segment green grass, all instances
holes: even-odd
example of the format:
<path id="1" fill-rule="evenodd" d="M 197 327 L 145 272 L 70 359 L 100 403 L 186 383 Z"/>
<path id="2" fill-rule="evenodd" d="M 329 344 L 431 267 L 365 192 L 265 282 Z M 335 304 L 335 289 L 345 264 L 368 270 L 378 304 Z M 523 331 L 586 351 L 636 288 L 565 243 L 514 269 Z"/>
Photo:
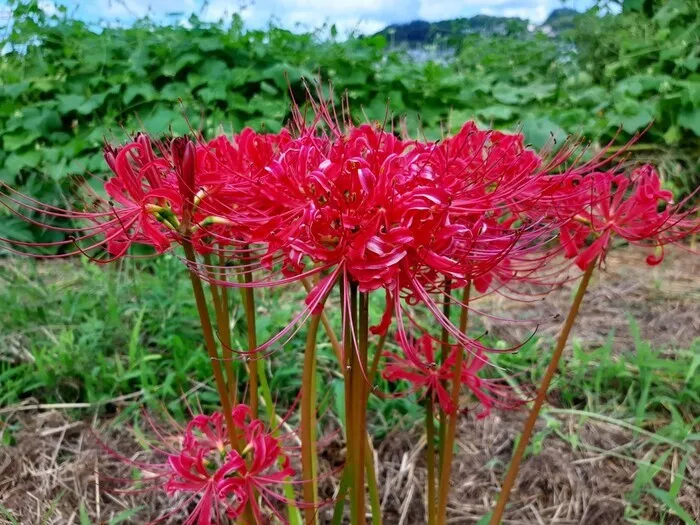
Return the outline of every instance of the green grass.
<path id="1" fill-rule="evenodd" d="M 119 268 L 96 266 L 88 263 L 22 264 L 0 266 L 0 302 L 10 306 L 0 312 L 0 339 L 3 349 L 0 358 L 0 405 L 7 406 L 32 396 L 43 403 L 96 403 L 143 390 L 144 399 L 172 404 L 177 411 L 177 399 L 197 382 L 208 382 L 211 377 L 209 360 L 202 349 L 197 314 L 182 263 L 171 255 L 147 263 L 126 261 Z M 700 347 L 700 338 L 688 349 L 662 353 L 640 338 L 637 326 L 630 322 L 636 348 L 618 354 L 612 351 L 613 334 L 601 348 L 588 350 L 575 340 L 572 351 L 561 364 L 561 374 L 553 387 L 564 406 L 603 414 L 614 408 L 614 413 L 629 415 L 637 425 L 660 416 L 674 422 L 685 421 L 700 412 Z M 265 364 L 271 388 L 281 405 L 292 403 L 300 384 L 299 356 L 303 350 L 305 334 L 303 328 Z M 285 289 L 258 292 L 258 334 L 262 341 L 291 319 L 302 298 L 301 290 Z M 497 354 L 494 362 L 503 369 L 519 373 L 520 380 L 536 384 L 546 365 L 551 341 L 533 338 L 515 354 Z M 418 416 L 412 397 L 388 401 L 371 400 L 371 411 L 376 411 L 379 427 L 392 428 L 403 416 Z M 340 378 L 330 344 L 321 335 L 319 346 L 319 372 L 331 386 L 325 400 L 333 407 L 331 392 L 339 390 Z M 234 290 L 233 301 L 234 348 L 245 349 L 245 320 Z M 376 296 L 371 306 L 373 319 L 381 315 L 384 300 Z M 326 309 L 334 324 L 338 324 L 337 309 Z M 204 403 L 217 397 L 203 390 Z"/>
<path id="2" fill-rule="evenodd" d="M 86 263 L 31 263 L 24 261 L 0 266 L 0 303 L 9 306 L 0 310 L 0 406 L 14 405 L 30 398 L 42 403 L 90 403 L 91 407 L 75 410 L 76 418 L 98 411 L 111 412 L 110 399 L 140 392 L 124 415 L 135 414 L 144 403 L 153 408 L 165 408 L 176 417 L 185 417 L 181 394 L 197 387 L 196 397 L 206 407 L 215 407 L 218 401 L 213 389 L 200 387 L 211 380 L 210 364 L 203 349 L 193 300 L 183 265 L 174 255 L 147 262 L 124 261 L 120 267 L 101 267 Z M 528 453 L 539 454 L 547 437 L 558 437 L 575 449 L 581 445 L 576 434 L 561 426 L 559 416 L 573 416 L 580 422 L 593 421 L 616 425 L 653 450 L 648 461 L 621 456 L 637 464 L 633 489 L 626 495 L 628 520 L 648 524 L 641 518 L 644 498 L 652 497 L 662 510 L 662 517 L 672 515 L 686 524 L 693 522 L 677 501 L 690 455 L 696 451 L 700 425 L 700 338 L 687 349 L 662 352 L 640 337 L 638 327 L 631 321 L 634 348 L 613 352 L 613 334 L 602 347 L 590 350 L 574 340 L 573 350 L 567 353 L 552 389 L 557 402 L 542 413 L 548 424 L 534 438 Z M 300 384 L 305 331 L 301 330 L 264 365 L 279 412 L 294 401 Z M 533 338 L 516 354 L 498 354 L 490 373 L 497 376 L 506 370 L 518 373 L 519 380 L 536 384 L 546 367 L 552 341 Z M 372 396 L 369 407 L 374 435 L 381 440 L 392 428 L 414 426 L 423 415 L 414 395 L 384 401 Z M 259 337 L 261 341 L 291 319 L 304 294 L 295 288 L 258 293 Z M 320 391 L 321 412 L 342 421 L 343 388 L 331 346 L 323 335 L 318 342 L 320 384 L 330 386 Z M 245 349 L 245 320 L 238 301 L 233 301 L 234 347 Z M 678 457 L 673 484 L 663 488 L 654 483 L 658 473 L 667 471 L 671 454 Z M 384 298 L 378 297 L 371 304 L 372 319 L 380 317 Z M 338 325 L 337 308 L 328 308 L 332 321 Z M 5 434 L 5 444 L 12 444 L 12 427 Z M 391 388 L 380 379 L 379 387 L 384 390 Z"/>

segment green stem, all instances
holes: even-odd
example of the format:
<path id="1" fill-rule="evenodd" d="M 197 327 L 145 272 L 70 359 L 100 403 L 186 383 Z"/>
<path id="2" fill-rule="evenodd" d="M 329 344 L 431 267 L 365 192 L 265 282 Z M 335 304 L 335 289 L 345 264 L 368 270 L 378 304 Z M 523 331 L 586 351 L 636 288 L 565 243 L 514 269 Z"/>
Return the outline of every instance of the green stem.
<path id="1" fill-rule="evenodd" d="M 251 287 L 244 287 L 243 292 L 246 320 L 249 352 L 253 352 L 257 347 L 255 302 L 254 291 Z M 257 419 L 259 411 L 258 404 L 258 385 L 257 368 L 254 363 L 257 354 L 253 353 L 248 361 L 249 383 L 249 396 L 251 413 L 252 419 Z M 246 268 L 243 279 L 245 283 L 252 283 L 252 274 Z"/>
<path id="2" fill-rule="evenodd" d="M 183 239 L 182 243 L 186 258 L 190 266 L 189 273 L 204 339 L 206 349 L 210 358 L 216 386 L 219 396 L 230 442 L 233 449 L 241 451 L 232 416 L 232 409 L 228 395 L 220 362 L 216 347 L 211 320 L 207 307 L 206 299 L 201 280 L 195 269 L 197 264 L 195 252 L 189 239 Z M 244 511 L 243 519 L 245 523 L 254 524 L 255 520 L 250 504 L 247 504 Z"/>
<path id="3" fill-rule="evenodd" d="M 227 390 L 232 406 L 236 405 L 235 389 L 237 388 L 236 383 L 233 366 L 233 356 L 231 346 L 228 311 L 228 297 L 226 287 L 221 287 L 211 282 L 209 286 L 213 302 L 217 327 L 220 336 L 223 360 L 223 366 L 226 374 Z M 220 280 L 220 271 L 213 271 L 211 255 L 207 254 L 203 256 L 208 278 Z"/>
<path id="4" fill-rule="evenodd" d="M 350 483 L 350 476 L 348 471 L 344 470 L 342 475 L 340 484 L 334 507 L 334 511 L 332 516 L 331 525 L 341 525 L 344 512 L 345 500 Z"/>
<path id="5" fill-rule="evenodd" d="M 353 525 L 365 524 L 365 479 L 366 423 L 366 382 L 364 376 L 367 370 L 367 362 L 369 327 L 369 297 L 367 293 L 361 293 L 359 299 L 359 324 L 354 324 L 357 328 L 358 345 L 356 353 L 351 347 L 351 367 L 350 371 L 352 399 L 352 422 L 350 435 L 351 439 L 348 445 L 348 450 L 351 451 L 353 463 L 353 477 L 351 485 L 351 521 Z"/>
<path id="6" fill-rule="evenodd" d="M 375 468 L 373 447 L 372 447 L 369 434 L 367 436 L 365 447 L 365 467 L 367 478 L 367 482 L 370 499 L 370 504 L 372 512 L 372 525 L 382 525 L 381 508 L 380 500 Z"/>
<path id="7" fill-rule="evenodd" d="M 234 361 L 233 356 L 230 323 L 229 298 L 227 286 L 221 286 L 221 307 L 222 315 L 225 321 L 222 335 L 225 363 L 227 375 L 229 374 L 228 391 L 233 406 L 237 405 L 238 384 L 236 364 L 239 361 Z M 219 279 L 226 282 L 227 277 L 225 268 L 227 263 L 223 249 L 219 255 L 220 274 Z M 228 367 L 230 365 L 230 373 Z"/>
<path id="8" fill-rule="evenodd" d="M 324 312 L 321 312 L 321 322 L 328 337 L 332 348 L 336 356 L 339 366 L 343 367 L 342 354 L 343 356 L 342 348 L 328 319 Z M 313 287 L 308 278 L 303 278 L 302 283 L 308 293 Z"/>
<path id="9" fill-rule="evenodd" d="M 442 469 L 445 446 L 446 422 L 446 414 L 439 403 L 437 407 L 439 418 L 438 451 L 439 456 L 438 473 Z M 451 280 L 446 278 L 443 299 L 444 297 L 443 313 L 447 320 L 450 320 L 451 306 Z M 443 326 L 441 336 L 441 348 L 439 364 L 442 364 L 449 354 L 450 347 L 449 342 L 449 333 L 446 327 Z"/>
<path id="10" fill-rule="evenodd" d="M 459 418 L 459 398 L 463 360 L 465 349 L 460 346 L 456 356 L 452 381 L 451 398 L 454 412 L 449 417 L 445 440 L 438 488 L 437 525 L 446 525 L 446 513 L 450 484 L 451 465 L 453 454 L 457 422 Z M 468 305 L 470 298 L 471 286 L 469 282 L 464 289 L 460 318 L 460 333 L 466 334 L 468 319 Z"/>
<path id="11" fill-rule="evenodd" d="M 305 507 L 305 525 L 311 525 L 317 523 L 317 475 L 315 467 L 316 445 L 316 343 L 320 320 L 320 315 L 312 315 L 308 331 L 304 356 L 301 402 L 301 443 L 303 492 Z"/>
<path id="12" fill-rule="evenodd" d="M 426 397 L 425 405 L 426 417 L 426 451 L 427 473 L 427 512 L 428 516 L 427 525 L 436 525 L 435 510 L 436 495 L 435 484 L 436 475 L 435 470 L 435 436 L 433 404 L 430 392 Z"/>
<path id="13" fill-rule="evenodd" d="M 257 360 L 257 369 L 260 389 L 264 402 L 266 412 L 273 437 L 279 437 L 279 419 L 275 412 L 275 408 L 266 375 L 264 360 Z M 296 497 L 293 486 L 291 482 L 291 478 L 286 478 L 283 487 L 284 494 L 287 501 L 287 512 L 290 525 L 301 525 L 302 521 L 300 513 L 298 509 L 295 505 Z M 283 464 L 285 459 L 281 457 L 278 463 Z"/>
<path id="14" fill-rule="evenodd" d="M 205 346 L 211 361 L 216 386 L 220 399 L 229 437 L 233 448 L 238 449 L 238 439 L 232 417 L 232 409 L 227 392 L 218 354 L 211 321 L 201 280 L 195 269 L 197 263 L 194 250 L 188 238 L 182 242 L 187 260 L 190 264 L 189 273 L 198 312 L 205 342 Z"/>
<path id="15" fill-rule="evenodd" d="M 554 375 L 558 369 L 558 365 L 584 296 L 597 262 L 595 258 L 586 269 L 577 291 L 558 340 L 550 362 L 540 385 L 535 399 L 508 470 L 496 506 L 488 525 L 498 525 L 502 518 L 508 500 L 518 474 L 521 462 L 532 435 L 541 408 L 546 398 L 547 391 Z"/>

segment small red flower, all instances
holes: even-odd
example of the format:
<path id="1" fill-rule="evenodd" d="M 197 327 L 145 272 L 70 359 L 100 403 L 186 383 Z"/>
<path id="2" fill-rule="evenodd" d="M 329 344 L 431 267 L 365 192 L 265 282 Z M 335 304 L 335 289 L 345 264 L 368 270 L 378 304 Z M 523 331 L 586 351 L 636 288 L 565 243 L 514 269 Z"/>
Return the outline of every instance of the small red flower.
<path id="1" fill-rule="evenodd" d="M 389 352 L 384 353 L 386 361 L 382 374 L 385 379 L 392 382 L 402 380 L 411 383 L 413 392 L 422 392 L 421 397 L 430 396 L 438 403 L 444 412 L 449 414 L 454 412 L 455 408 L 446 387 L 446 383 L 451 377 L 451 366 L 448 359 L 442 364 L 438 364 L 433 345 L 433 338 L 427 334 L 423 334 L 418 340 L 397 336 L 398 343 L 403 352 L 403 356 Z"/>
<path id="2" fill-rule="evenodd" d="M 662 262 L 664 245 L 677 241 L 700 228 L 700 223 L 687 219 L 689 211 L 682 212 L 672 205 L 672 192 L 661 189 L 659 174 L 649 165 L 634 170 L 630 176 L 612 172 L 595 172 L 584 177 L 577 192 L 588 196 L 574 216 L 560 226 L 561 242 L 568 257 L 574 257 L 579 268 L 584 269 L 596 258 L 603 260 L 614 238 L 618 237 L 633 244 L 656 247 L 657 253 L 647 257 L 647 263 L 653 265 Z M 592 242 L 584 247 L 585 240 L 592 237 Z"/>
<path id="3" fill-rule="evenodd" d="M 228 523 L 228 518 L 239 518 L 246 507 L 250 508 L 258 523 L 265 523 L 262 505 L 283 523 L 287 522 L 277 509 L 274 501 L 288 503 L 276 490 L 287 478 L 295 476 L 288 457 L 279 439 L 266 430 L 262 421 L 250 419 L 250 409 L 244 405 L 239 405 L 233 409 L 233 419 L 241 444 L 241 450 L 233 450 L 230 444 L 224 416 L 219 412 L 209 415 L 197 415 L 182 429 L 176 428 L 176 435 L 167 435 L 151 421 L 152 426 L 159 440 L 154 452 L 165 454 L 165 462 L 150 464 L 138 463 L 109 451 L 143 472 L 139 483 L 151 483 L 150 490 L 161 489 L 171 496 L 182 496 L 172 510 L 151 523 L 161 522 L 182 512 L 187 512 L 187 516 L 183 522 L 188 525 L 207 525 Z"/>

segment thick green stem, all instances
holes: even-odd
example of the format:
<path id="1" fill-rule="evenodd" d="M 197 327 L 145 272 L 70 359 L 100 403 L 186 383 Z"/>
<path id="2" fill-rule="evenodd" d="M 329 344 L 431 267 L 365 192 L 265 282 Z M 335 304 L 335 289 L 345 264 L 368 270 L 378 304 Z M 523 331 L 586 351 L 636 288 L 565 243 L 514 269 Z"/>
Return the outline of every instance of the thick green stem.
<path id="1" fill-rule="evenodd" d="M 344 513 L 345 500 L 350 483 L 350 477 L 349 472 L 346 468 L 343 472 L 334 507 L 334 510 L 331 521 L 331 525 L 341 525 Z"/>
<path id="2" fill-rule="evenodd" d="M 381 506 L 375 468 L 373 447 L 372 447 L 369 434 L 366 434 L 365 453 L 365 467 L 367 478 L 367 482 L 370 499 L 370 504 L 372 512 L 372 525 L 382 525 Z"/>
<path id="3" fill-rule="evenodd" d="M 505 478 L 496 507 L 489 522 L 490 525 L 498 525 L 502 518 L 508 500 L 518 474 L 521 462 L 532 435 L 541 408 L 546 398 L 547 391 L 554 375 L 558 369 L 558 365 L 587 288 L 598 259 L 594 259 L 586 269 L 566 319 L 550 362 L 540 385 L 535 399 Z"/>
<path id="4" fill-rule="evenodd" d="M 182 241 L 186 258 L 190 265 L 189 272 L 191 282 L 205 342 L 205 346 L 211 361 L 216 386 L 224 414 L 228 433 L 233 448 L 238 449 L 238 441 L 232 416 L 232 409 L 228 395 L 218 355 L 211 321 L 207 307 L 206 300 L 201 280 L 196 271 L 197 262 L 194 250 L 190 241 L 186 239 Z"/>
<path id="5" fill-rule="evenodd" d="M 343 354 L 341 346 L 329 321 L 324 312 L 321 312 L 321 322 L 328 337 L 332 348 L 336 356 L 339 366 L 343 366 L 342 356 Z M 308 293 L 313 287 L 308 278 L 303 278 L 302 283 Z"/>
<path id="6" fill-rule="evenodd" d="M 184 239 L 182 243 L 186 258 L 190 266 L 189 273 L 198 312 L 205 342 L 205 346 L 211 361 L 215 383 L 219 396 L 230 442 L 233 449 L 241 451 L 232 416 L 232 409 L 228 395 L 218 354 L 211 321 L 207 307 L 205 295 L 201 280 L 196 271 L 196 256 L 192 245 L 189 239 Z M 249 503 L 244 510 L 243 521 L 248 524 L 255 524 L 255 519 Z"/>
<path id="7" fill-rule="evenodd" d="M 353 463 L 353 476 L 351 482 L 351 521 L 353 525 L 365 524 L 365 475 L 366 427 L 366 383 L 364 375 L 367 369 L 367 362 L 369 327 L 369 295 L 361 292 L 359 303 L 359 324 L 354 325 L 357 329 L 357 351 L 351 347 L 351 363 L 350 367 L 352 407 L 352 422 L 348 447 Z"/>
<path id="8" fill-rule="evenodd" d="M 238 389 L 236 363 L 233 358 L 231 334 L 228 287 L 221 285 L 221 306 L 222 316 L 224 320 L 224 329 L 221 336 L 223 341 L 224 357 L 226 360 L 226 371 L 228 378 L 228 390 L 233 406 L 237 406 L 237 397 Z M 225 282 L 227 278 L 226 269 L 226 258 L 223 249 L 219 255 L 220 274 L 219 279 Z M 230 373 L 228 367 L 230 364 Z"/>
<path id="9" fill-rule="evenodd" d="M 214 307 L 217 328 L 221 342 L 223 362 L 223 366 L 226 374 L 227 388 L 228 395 L 232 405 L 235 406 L 236 402 L 235 392 L 237 387 L 233 367 L 233 359 L 229 326 L 228 307 L 228 295 L 225 287 L 220 287 L 212 282 L 210 285 L 210 290 Z M 209 279 L 222 280 L 219 269 L 215 272 L 212 266 L 211 256 L 207 253 L 204 257 L 204 261 Z"/>
<path id="10" fill-rule="evenodd" d="M 266 375 L 264 360 L 257 360 L 257 369 L 261 394 L 263 398 L 266 412 L 273 437 L 279 437 L 280 431 L 279 429 L 280 421 L 275 412 L 275 408 Z M 286 478 L 283 487 L 284 497 L 288 500 L 287 505 L 288 520 L 290 525 L 302 525 L 302 520 L 299 510 L 295 505 L 296 497 L 291 478 Z M 279 460 L 280 465 L 284 464 L 285 459 L 281 456 Z"/>
<path id="11" fill-rule="evenodd" d="M 436 525 L 435 513 L 436 507 L 436 496 L 435 481 L 436 477 L 435 466 L 435 434 L 432 396 L 428 394 L 425 404 L 426 418 L 426 451 L 427 473 L 427 514 L 428 516 L 427 525 Z"/>
<path id="12" fill-rule="evenodd" d="M 446 426 L 446 415 L 442 407 L 438 404 L 437 408 L 439 416 L 438 452 L 439 456 L 438 471 L 439 473 L 442 467 L 444 454 Z M 443 313 L 447 320 L 450 320 L 451 306 L 451 279 L 446 279 L 445 283 L 444 294 Z M 450 349 L 449 340 L 449 333 L 446 327 L 443 325 L 441 336 L 441 348 L 439 364 L 442 364 L 449 354 Z"/>
<path id="13" fill-rule="evenodd" d="M 452 380 L 451 398 L 453 409 L 453 413 L 449 415 L 440 472 L 440 479 L 438 487 L 437 525 L 446 525 L 446 511 L 450 485 L 450 477 L 457 422 L 459 418 L 459 398 L 464 354 L 465 349 L 460 346 L 456 356 Z M 468 319 L 468 306 L 471 287 L 468 283 L 464 290 L 460 318 L 460 332 L 466 334 Z"/>
<path id="14" fill-rule="evenodd" d="M 253 352 L 257 348 L 255 300 L 254 295 L 254 290 L 249 287 L 244 287 L 243 292 L 246 320 L 249 352 Z M 259 409 L 258 394 L 258 383 L 257 368 L 254 362 L 257 358 L 257 354 L 253 353 L 248 361 L 249 383 L 249 395 L 251 415 L 254 419 L 258 418 Z M 248 284 L 252 282 L 252 275 L 249 270 L 245 270 L 243 281 Z"/>
<path id="15" fill-rule="evenodd" d="M 316 343 L 318 330 L 320 322 L 320 314 L 312 315 L 308 331 L 304 356 L 301 402 L 301 440 L 303 493 L 305 506 L 305 525 L 311 525 L 317 522 L 317 509 L 318 505 L 317 494 L 317 473 L 315 467 L 316 445 Z"/>

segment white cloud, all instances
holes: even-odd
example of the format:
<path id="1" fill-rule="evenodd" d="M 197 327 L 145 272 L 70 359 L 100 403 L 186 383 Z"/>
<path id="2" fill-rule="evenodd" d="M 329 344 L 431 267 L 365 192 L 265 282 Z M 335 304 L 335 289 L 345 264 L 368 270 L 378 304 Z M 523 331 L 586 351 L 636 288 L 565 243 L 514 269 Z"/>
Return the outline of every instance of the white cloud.
<path id="1" fill-rule="evenodd" d="M 420 18 L 431 21 L 445 20 L 460 17 L 469 17 L 479 14 L 507 17 L 517 17 L 537 23 L 543 22 L 552 10 L 565 6 L 580 9 L 584 9 L 592 4 L 592 0 L 571 0 L 564 2 L 560 0 L 433 0 L 421 0 L 420 13 Z"/>
<path id="2" fill-rule="evenodd" d="M 47 0 L 40 0 L 38 3 L 38 7 L 48 16 L 53 16 L 58 14 L 59 12 L 56 5 L 53 1 Z"/>
<path id="3" fill-rule="evenodd" d="M 509 7 L 500 9 L 486 8 L 479 9 L 480 14 L 492 16 L 513 17 L 529 20 L 535 23 L 539 24 L 545 21 L 551 11 L 549 8 L 544 5 L 538 5 L 531 7 Z"/>
<path id="4" fill-rule="evenodd" d="M 325 24 L 335 24 L 341 34 L 355 30 L 365 33 L 373 33 L 392 23 L 401 23 L 419 19 L 433 21 L 484 14 L 495 16 L 514 16 L 540 23 L 546 18 L 551 10 L 564 5 L 581 9 L 591 5 L 593 0 L 494 0 L 207 0 L 100 0 L 85 2 L 78 9 L 84 17 L 92 20 L 103 19 L 113 19 L 127 20 L 147 15 L 157 19 L 162 18 L 169 12 L 184 12 L 186 18 L 194 12 L 207 21 L 228 20 L 235 13 L 240 15 L 248 27 L 263 28 L 272 20 L 277 24 L 290 29 L 313 30 Z M 67 0 L 42 0 L 49 4 Z"/>

